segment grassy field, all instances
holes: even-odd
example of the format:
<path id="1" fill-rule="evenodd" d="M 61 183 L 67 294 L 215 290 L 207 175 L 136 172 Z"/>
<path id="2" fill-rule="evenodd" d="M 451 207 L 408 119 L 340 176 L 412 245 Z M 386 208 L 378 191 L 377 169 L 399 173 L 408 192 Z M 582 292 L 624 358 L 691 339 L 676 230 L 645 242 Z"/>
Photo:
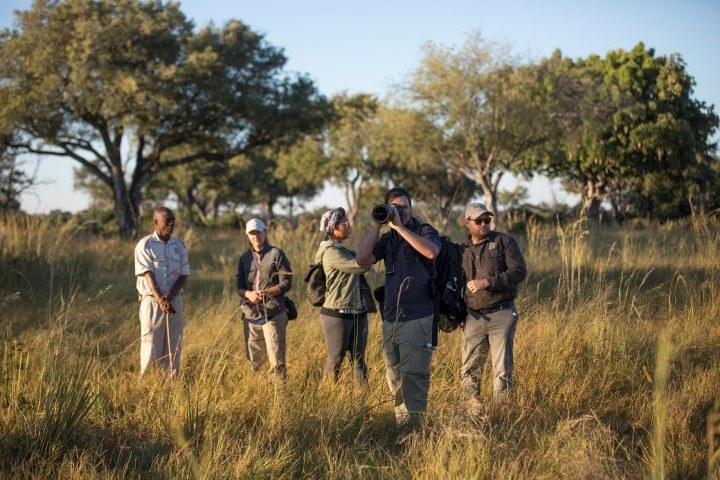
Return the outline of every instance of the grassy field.
<path id="1" fill-rule="evenodd" d="M 186 328 L 181 378 L 169 382 L 156 372 L 139 379 L 139 327 L 132 266 L 133 242 L 93 237 L 76 226 L 29 219 L 0 222 L 0 453 L 0 476 L 26 478 L 510 478 L 720 478 L 717 453 L 720 430 L 707 427 L 720 398 L 720 236 L 716 223 L 702 217 L 658 227 L 599 227 L 591 229 L 581 223 L 560 227 L 531 224 L 517 235 L 531 271 L 518 296 L 514 403 L 489 404 L 491 380 L 487 375 L 482 390 L 487 402 L 481 412 L 466 411 L 459 389 L 460 333 L 442 334 L 433 361 L 427 425 L 407 436 L 396 429 L 384 373 L 379 317 L 372 316 L 368 349 L 370 380 L 367 390 L 353 388 L 347 365 L 338 384 L 320 382 L 325 350 L 315 308 L 299 301 L 300 318 L 288 326 L 288 385 L 278 388 L 252 372 L 245 358 L 234 281 L 237 258 L 247 244 L 240 232 L 191 230 L 179 231 L 189 246 L 192 275 L 185 294 Z M 303 277 L 320 237 L 311 224 L 287 230 L 282 225 L 270 234 L 271 242 L 285 249 L 297 274 L 292 297 L 302 300 Z M 370 284 L 378 284 L 383 275 L 373 272 Z M 450 234 L 457 240 L 463 237 L 459 228 Z"/>

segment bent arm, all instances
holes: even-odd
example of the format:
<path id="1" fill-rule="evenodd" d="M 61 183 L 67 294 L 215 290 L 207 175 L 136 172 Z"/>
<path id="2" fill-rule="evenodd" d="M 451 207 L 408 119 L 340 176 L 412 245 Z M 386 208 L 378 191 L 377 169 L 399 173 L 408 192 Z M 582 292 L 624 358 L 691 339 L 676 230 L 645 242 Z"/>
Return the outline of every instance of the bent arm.
<path id="1" fill-rule="evenodd" d="M 400 225 L 396 225 L 391 223 L 391 227 L 419 253 L 430 260 L 434 259 L 440 254 L 440 246 L 430 239 L 417 234 L 404 226 Z"/>
<path id="2" fill-rule="evenodd" d="M 146 280 L 147 284 L 151 291 L 154 298 L 159 300 L 164 295 L 159 289 L 159 287 L 155 279 L 154 273 L 151 271 L 146 271 L 143 275 Z"/>
<path id="3" fill-rule="evenodd" d="M 370 229 L 358 248 L 356 256 L 356 262 L 362 266 L 368 266 L 377 262 L 377 259 L 374 257 L 373 252 L 374 245 L 378 238 L 381 225 L 373 222 Z"/>
<path id="4" fill-rule="evenodd" d="M 168 298 L 172 299 L 179 294 L 179 293 L 186 284 L 188 279 L 189 275 L 179 275 L 177 279 L 169 292 L 164 295 Z"/>
<path id="5" fill-rule="evenodd" d="M 494 277 L 489 277 L 489 288 L 493 290 L 502 290 L 514 287 L 525 279 L 527 272 L 526 263 L 517 243 L 513 238 L 509 238 L 508 244 L 505 252 L 505 262 L 507 266 L 507 270 Z"/>
<path id="6" fill-rule="evenodd" d="M 280 250 L 278 257 L 275 261 L 274 266 L 278 281 L 278 283 L 270 286 L 262 290 L 262 293 L 268 294 L 272 296 L 279 296 L 285 294 L 290 290 L 292 283 L 292 272 L 289 260 L 285 254 L 284 251 Z"/>
<path id="7" fill-rule="evenodd" d="M 338 248 L 330 247 L 325 252 L 323 256 L 323 263 L 324 267 L 334 269 L 345 273 L 356 274 L 361 274 L 366 272 L 370 268 L 367 266 L 359 265 L 355 258 L 347 251 Z"/>

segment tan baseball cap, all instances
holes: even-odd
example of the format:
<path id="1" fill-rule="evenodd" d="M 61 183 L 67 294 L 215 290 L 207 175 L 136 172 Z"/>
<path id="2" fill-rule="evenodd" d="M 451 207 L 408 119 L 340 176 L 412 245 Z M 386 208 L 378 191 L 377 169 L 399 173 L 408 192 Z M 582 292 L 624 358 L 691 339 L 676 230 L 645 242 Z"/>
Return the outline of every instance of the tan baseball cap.
<path id="1" fill-rule="evenodd" d="M 494 216 L 493 212 L 488 210 L 485 204 L 479 203 L 472 203 L 467 206 L 465 212 L 465 219 L 475 219 L 480 217 L 486 214 L 490 216 Z"/>

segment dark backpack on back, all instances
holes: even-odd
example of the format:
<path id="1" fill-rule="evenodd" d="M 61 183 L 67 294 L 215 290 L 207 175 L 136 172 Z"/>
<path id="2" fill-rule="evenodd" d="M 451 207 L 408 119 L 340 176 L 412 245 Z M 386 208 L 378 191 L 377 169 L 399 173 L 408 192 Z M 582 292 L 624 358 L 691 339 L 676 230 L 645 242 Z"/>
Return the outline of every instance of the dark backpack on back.
<path id="1" fill-rule="evenodd" d="M 462 296 L 464 280 L 464 276 L 462 268 L 462 247 L 442 234 L 441 239 L 442 248 L 439 255 L 435 260 L 436 275 L 434 281 L 435 290 L 434 295 L 435 318 L 443 332 L 452 332 L 464 323 L 467 316 L 466 305 Z"/>
<path id="2" fill-rule="evenodd" d="M 325 299 L 326 287 L 326 277 L 322 263 L 322 257 L 329 246 L 322 251 L 320 262 L 310 265 L 309 270 L 304 280 L 307 284 L 306 289 L 306 295 L 311 304 L 316 307 L 322 307 Z"/>
<path id="3" fill-rule="evenodd" d="M 434 312 L 434 321 L 443 332 L 449 333 L 463 325 L 467 317 L 466 305 L 463 298 L 464 276 L 462 268 L 462 261 L 463 247 L 444 235 L 440 235 L 441 249 L 434 262 L 433 296 Z M 421 235 L 422 227 L 428 224 L 421 224 L 415 233 Z M 429 270 L 433 272 L 433 266 L 429 263 Z M 433 345 L 437 340 L 433 338 Z"/>

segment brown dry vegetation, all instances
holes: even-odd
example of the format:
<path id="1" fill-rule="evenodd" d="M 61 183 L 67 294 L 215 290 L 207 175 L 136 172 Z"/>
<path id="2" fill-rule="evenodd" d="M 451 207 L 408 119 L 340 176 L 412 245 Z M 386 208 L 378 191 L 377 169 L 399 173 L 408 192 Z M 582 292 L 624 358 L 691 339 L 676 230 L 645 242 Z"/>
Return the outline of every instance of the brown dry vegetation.
<path id="1" fill-rule="evenodd" d="M 706 421 L 720 395 L 720 243 L 717 225 L 702 216 L 690 221 L 649 228 L 604 227 L 590 230 L 582 223 L 560 227 L 531 225 L 518 237 L 531 270 L 517 301 L 520 315 L 516 338 L 515 398 L 511 404 L 484 404 L 482 411 L 470 413 L 464 408 L 459 389 L 460 331 L 442 335 L 433 362 L 427 426 L 405 438 L 395 427 L 380 348 L 379 316 L 371 318 L 369 349 L 370 384 L 366 391 L 353 388 L 346 368 L 338 385 L 320 382 L 325 350 L 316 310 L 300 301 L 300 318 L 290 325 L 288 336 L 289 381 L 280 389 L 252 372 L 246 361 L 234 287 L 235 262 L 246 243 L 239 232 L 181 231 L 189 247 L 192 273 L 185 297 L 186 323 L 182 378 L 168 382 L 157 373 L 138 379 L 139 327 L 132 269 L 132 243 L 93 237 L 72 225 L 60 226 L 41 220 L 13 220 L 0 223 L 0 432 L 0 472 L 5 476 L 44 478 L 555 478 L 717 478 L 719 466 L 711 465 Z M 271 234 L 271 242 L 285 249 L 297 274 L 293 295 L 302 299 L 301 274 L 306 271 L 319 238 L 310 224 L 291 231 L 281 226 Z M 383 275 L 373 272 L 370 283 L 377 284 Z M 484 383 L 486 401 L 491 380 Z"/>

